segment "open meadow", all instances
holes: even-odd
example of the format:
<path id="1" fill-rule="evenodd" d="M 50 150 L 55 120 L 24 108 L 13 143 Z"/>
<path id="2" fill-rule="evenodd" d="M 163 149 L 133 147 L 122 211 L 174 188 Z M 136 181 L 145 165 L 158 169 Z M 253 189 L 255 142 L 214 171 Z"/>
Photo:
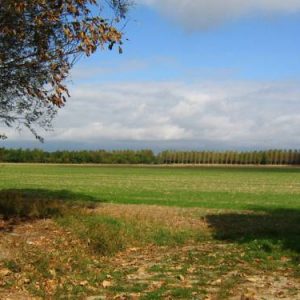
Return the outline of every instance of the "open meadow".
<path id="1" fill-rule="evenodd" d="M 124 166 L 14 164 L 1 164 L 0 169 L 0 259 L 0 299 L 219 299 L 248 300 L 261 299 L 300 299 L 300 169 L 280 167 L 216 167 Z"/>

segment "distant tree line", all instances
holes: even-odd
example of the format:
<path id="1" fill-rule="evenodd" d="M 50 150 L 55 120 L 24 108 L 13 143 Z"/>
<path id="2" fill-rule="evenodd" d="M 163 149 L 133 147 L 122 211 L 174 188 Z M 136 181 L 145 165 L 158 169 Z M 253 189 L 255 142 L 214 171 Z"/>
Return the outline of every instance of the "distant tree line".
<path id="1" fill-rule="evenodd" d="M 187 152 L 183 151 L 166 151 L 162 152 L 158 155 L 160 163 L 165 164 L 216 164 L 235 165 L 239 164 L 244 165 L 250 164 L 259 165 L 264 165 L 268 164 L 275 165 L 300 165 L 300 150 L 268 150 L 266 151 L 195 151 L 191 151 Z"/>
<path id="2" fill-rule="evenodd" d="M 49 152 L 38 149 L 12 149 L 0 148 L 0 162 L 25 163 L 57 163 L 86 164 L 92 163 L 95 164 L 196 164 L 244 165 L 300 165 L 300 150 L 278 150 L 256 151 L 164 151 L 156 154 L 151 150 L 127 150 L 109 151 L 103 150 L 89 151 L 85 150 L 79 151 L 61 151 Z"/>
<path id="3" fill-rule="evenodd" d="M 62 163 L 81 164 L 85 163 L 106 164 L 150 164 L 156 162 L 156 157 L 151 150 L 141 150 L 135 151 L 131 150 L 111 151 L 100 150 L 94 151 L 61 151 L 49 152 L 37 149 L 10 149 L 0 148 L 0 162 L 29 163 Z"/>

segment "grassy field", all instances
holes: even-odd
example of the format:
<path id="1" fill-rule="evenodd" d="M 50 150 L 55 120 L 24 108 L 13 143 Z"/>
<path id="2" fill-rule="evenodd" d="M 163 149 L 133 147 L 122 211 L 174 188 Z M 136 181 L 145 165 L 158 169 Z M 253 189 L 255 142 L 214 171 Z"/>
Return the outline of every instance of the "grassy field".
<path id="1" fill-rule="evenodd" d="M 187 207 L 196 207 L 228 209 L 249 209 L 262 210 L 279 208 L 290 209 L 300 209 L 300 169 L 292 168 L 194 168 L 158 167 L 107 167 L 51 165 L 12 165 L 6 164 L 0 166 L 0 189 L 11 189 L 44 190 L 45 194 L 53 192 L 62 193 L 73 193 L 75 197 L 89 199 L 100 202 L 113 203 L 161 205 Z"/>
<path id="2" fill-rule="evenodd" d="M 235 300 L 282 299 L 300 299 L 300 168 L 285 168 L 145 167 L 81 166 L 49 165 L 24 165 L 2 164 L 0 168 L 0 299 L 177 299 Z"/>

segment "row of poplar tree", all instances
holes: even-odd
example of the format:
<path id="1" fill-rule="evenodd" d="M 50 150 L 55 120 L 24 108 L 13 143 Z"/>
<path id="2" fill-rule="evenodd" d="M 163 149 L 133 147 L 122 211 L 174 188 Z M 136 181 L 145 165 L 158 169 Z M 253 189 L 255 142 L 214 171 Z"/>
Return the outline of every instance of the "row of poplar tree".
<path id="1" fill-rule="evenodd" d="M 109 151 L 104 150 L 90 151 L 59 151 L 49 152 L 37 149 L 12 149 L 0 148 L 0 162 L 26 163 L 74 163 L 79 164 L 84 163 L 107 164 L 226 164 L 240 164 L 245 165 L 249 164 L 260 165 L 264 165 L 268 164 L 275 165 L 300 165 L 300 150 L 278 150 L 256 151 L 168 151 L 164 151 L 156 154 L 151 150 L 131 150 Z"/>
<path id="2" fill-rule="evenodd" d="M 244 164 L 267 165 L 265 164 L 278 165 L 300 165 L 300 150 L 268 150 L 266 151 L 220 151 L 191 151 L 187 152 L 183 151 L 165 151 L 159 154 L 159 161 L 164 164 Z"/>

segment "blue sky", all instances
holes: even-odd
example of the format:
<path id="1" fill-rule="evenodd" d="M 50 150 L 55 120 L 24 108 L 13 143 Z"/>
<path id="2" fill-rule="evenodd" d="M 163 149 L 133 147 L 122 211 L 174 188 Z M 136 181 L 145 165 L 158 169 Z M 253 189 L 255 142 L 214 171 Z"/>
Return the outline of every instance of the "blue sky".
<path id="1" fill-rule="evenodd" d="M 124 43 L 122 56 L 115 51 L 100 51 L 93 56 L 80 61 L 72 72 L 70 87 L 72 97 L 56 118 L 53 132 L 43 134 L 46 139 L 44 148 L 116 148 L 141 147 L 198 149 L 209 148 L 217 149 L 290 148 L 300 148 L 300 38 L 300 1 L 259 0 L 213 0 L 209 2 L 202 0 L 138 0 L 130 12 L 125 32 L 128 41 Z M 40 146 L 27 131 L 5 130 L 10 138 L 3 145 Z"/>
<path id="2" fill-rule="evenodd" d="M 140 5 L 131 10 L 129 17 L 129 22 L 125 29 L 125 33 L 129 40 L 125 42 L 123 55 L 119 55 L 116 51 L 108 52 L 100 52 L 80 63 L 86 67 L 98 64 L 107 66 L 124 64 L 128 61 L 135 60 L 143 61 L 149 68 L 130 73 L 130 79 L 137 80 L 164 80 L 183 79 L 189 81 L 194 74 L 201 76 L 211 76 L 215 73 L 217 77 L 229 75 L 234 78 L 255 80 L 291 78 L 300 78 L 300 61 L 299 57 L 300 43 L 299 35 L 300 29 L 300 13 L 288 13 L 264 16 L 260 14 L 227 21 L 220 25 L 215 25 L 210 28 L 187 28 L 183 24 L 173 21 L 159 13 L 151 7 Z M 106 80 L 123 80 L 128 78 L 128 74 L 115 74 L 100 79 Z M 193 73 L 187 78 L 187 72 Z"/>

